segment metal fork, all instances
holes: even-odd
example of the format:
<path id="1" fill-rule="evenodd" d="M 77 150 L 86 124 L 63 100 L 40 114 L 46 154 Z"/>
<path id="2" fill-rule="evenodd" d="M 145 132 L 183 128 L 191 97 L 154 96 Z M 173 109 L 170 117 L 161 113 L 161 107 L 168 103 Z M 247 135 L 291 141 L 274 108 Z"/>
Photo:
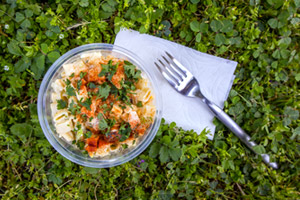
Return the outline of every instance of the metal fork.
<path id="1" fill-rule="evenodd" d="M 186 96 L 191 97 L 197 97 L 205 103 L 210 109 L 217 118 L 227 127 L 240 139 L 254 152 L 256 153 L 253 148 L 258 145 L 253 141 L 251 141 L 251 137 L 232 119 L 219 107 L 215 104 L 209 100 L 201 93 L 199 84 L 195 77 L 177 60 L 167 52 L 165 52 L 168 57 L 162 56 L 165 62 L 158 59 L 160 65 L 154 61 L 154 63 L 163 76 L 174 89 L 178 92 Z M 278 164 L 274 162 L 270 162 L 270 156 L 267 154 L 259 154 L 262 158 L 265 163 L 274 169 L 278 169 Z"/>

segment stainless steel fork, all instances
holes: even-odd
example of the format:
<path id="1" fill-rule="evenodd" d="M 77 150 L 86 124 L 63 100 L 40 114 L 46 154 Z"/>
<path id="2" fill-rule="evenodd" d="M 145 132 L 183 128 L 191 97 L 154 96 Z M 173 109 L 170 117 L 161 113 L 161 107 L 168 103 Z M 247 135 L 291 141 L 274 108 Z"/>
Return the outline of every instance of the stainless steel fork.
<path id="1" fill-rule="evenodd" d="M 254 152 L 256 153 L 253 148 L 258 145 L 253 141 L 251 141 L 251 137 L 233 120 L 219 107 L 215 104 L 209 100 L 201 93 L 199 84 L 195 77 L 177 60 L 167 52 L 165 52 L 167 56 L 162 56 L 164 62 L 159 59 L 158 58 L 159 64 L 155 62 L 154 63 L 162 74 L 163 76 L 174 89 L 178 92 L 186 96 L 191 97 L 197 97 L 205 103 L 210 109 L 217 118 L 227 127 L 240 139 Z M 270 156 L 267 154 L 259 154 L 262 158 L 265 163 L 274 169 L 278 169 L 278 164 L 274 162 L 270 162 Z"/>

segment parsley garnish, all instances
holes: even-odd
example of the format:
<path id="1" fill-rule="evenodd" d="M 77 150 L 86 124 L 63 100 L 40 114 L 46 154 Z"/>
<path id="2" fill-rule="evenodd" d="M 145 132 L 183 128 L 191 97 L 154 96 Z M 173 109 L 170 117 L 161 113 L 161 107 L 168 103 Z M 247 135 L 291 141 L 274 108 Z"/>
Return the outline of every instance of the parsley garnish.
<path id="1" fill-rule="evenodd" d="M 88 87 L 92 89 L 96 88 L 96 86 L 93 82 L 89 82 L 88 85 Z"/>
<path id="2" fill-rule="evenodd" d="M 67 102 L 61 99 L 59 100 L 57 100 L 57 109 L 60 110 L 66 108 L 67 108 Z"/>
<path id="3" fill-rule="evenodd" d="M 98 114 L 99 124 L 99 129 L 102 130 L 102 131 L 107 129 L 108 128 L 109 128 L 107 121 L 105 120 L 102 113 L 100 113 Z"/>
<path id="4" fill-rule="evenodd" d="M 131 128 L 129 123 L 124 123 L 126 124 L 122 124 L 119 129 L 119 133 L 121 136 L 120 140 L 119 140 L 120 142 L 124 141 L 128 138 L 129 138 L 131 132 Z"/>
<path id="5" fill-rule="evenodd" d="M 64 82 L 67 84 L 65 85 L 70 85 L 71 81 L 68 79 L 67 78 Z"/>
<path id="6" fill-rule="evenodd" d="M 66 92 L 68 96 L 76 96 L 76 94 L 74 88 L 72 86 L 68 85 L 66 88 Z"/>
<path id="7" fill-rule="evenodd" d="M 91 98 L 87 98 L 84 102 L 81 101 L 82 99 L 80 101 L 80 104 L 85 107 L 89 110 L 91 111 L 90 104 L 91 106 L 92 102 Z"/>
<path id="8" fill-rule="evenodd" d="M 78 105 L 72 100 L 72 101 L 69 106 L 68 109 L 71 113 L 72 115 L 76 115 L 78 111 L 79 113 L 80 109 L 80 106 Z"/>
<path id="9" fill-rule="evenodd" d="M 81 88 L 82 82 L 80 79 L 77 83 L 77 89 L 79 90 Z"/>
<path id="10" fill-rule="evenodd" d="M 117 69 L 117 67 L 119 63 L 115 64 L 117 65 L 112 65 L 112 60 L 109 60 L 108 64 L 106 65 L 102 65 L 102 67 L 101 65 L 102 69 L 98 76 L 100 77 L 105 76 L 107 76 L 108 80 L 110 80 L 111 82 L 112 77 L 115 73 Z"/>
<path id="11" fill-rule="evenodd" d="M 73 78 L 75 74 L 73 72 L 69 77 Z"/>
<path id="12" fill-rule="evenodd" d="M 80 72 L 80 78 L 82 79 L 87 73 L 88 72 Z"/>
<path id="13" fill-rule="evenodd" d="M 128 79 L 132 79 L 137 80 L 140 78 L 141 78 L 141 71 L 137 69 L 136 68 L 134 65 L 127 61 L 125 61 L 125 63 L 124 67 L 125 73 Z"/>
<path id="14" fill-rule="evenodd" d="M 92 136 L 92 132 L 88 131 L 85 133 L 84 134 L 85 139 L 86 138 L 90 138 Z"/>
<path id="15" fill-rule="evenodd" d="M 77 144 L 76 144 L 79 149 L 82 150 L 84 149 L 85 143 L 84 141 L 78 141 Z"/>
<path id="16" fill-rule="evenodd" d="M 107 99 L 107 98 L 109 95 L 111 88 L 111 86 L 110 86 L 106 84 L 107 85 L 102 85 L 98 86 L 99 90 L 98 89 L 98 94 L 97 96 L 101 98 Z"/>
<path id="17" fill-rule="evenodd" d="M 143 105 L 141 101 L 138 101 L 137 106 L 138 107 L 143 107 Z"/>

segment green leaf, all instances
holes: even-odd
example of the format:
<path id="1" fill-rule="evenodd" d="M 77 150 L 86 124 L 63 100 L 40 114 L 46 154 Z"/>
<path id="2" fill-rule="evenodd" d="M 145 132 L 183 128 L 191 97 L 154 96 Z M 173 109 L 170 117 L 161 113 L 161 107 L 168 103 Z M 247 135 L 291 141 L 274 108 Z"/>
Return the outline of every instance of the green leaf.
<path id="1" fill-rule="evenodd" d="M 166 146 L 162 146 L 160 149 L 159 154 L 159 158 L 162 163 L 166 163 L 169 159 L 169 155 L 168 148 Z"/>
<path id="2" fill-rule="evenodd" d="M 257 154 L 262 154 L 266 153 L 266 152 L 265 148 L 261 145 L 256 145 L 258 146 L 254 146 L 253 149 Z"/>
<path id="3" fill-rule="evenodd" d="M 272 54 L 273 57 L 277 59 L 281 58 L 280 57 L 280 53 L 279 49 L 276 49 Z"/>
<path id="4" fill-rule="evenodd" d="M 200 23 L 197 21 L 195 20 L 191 22 L 190 25 L 191 30 L 195 32 L 199 32 L 200 30 Z"/>
<path id="5" fill-rule="evenodd" d="M 169 145 L 171 143 L 171 139 L 170 136 L 166 135 L 164 136 L 163 137 L 161 140 L 162 143 L 166 145 Z"/>
<path id="6" fill-rule="evenodd" d="M 19 46 L 18 45 L 19 43 L 15 40 L 11 40 L 9 44 L 7 46 L 9 53 L 19 56 L 21 56 L 23 54 Z"/>
<path id="7" fill-rule="evenodd" d="M 24 20 L 25 18 L 25 17 L 22 13 L 18 12 L 17 11 L 15 19 L 17 23 L 18 21 L 18 23 Z"/>
<path id="8" fill-rule="evenodd" d="M 219 33 L 217 35 L 216 33 L 215 40 L 215 44 L 218 46 L 222 46 L 220 45 L 225 44 L 226 40 L 226 37 L 223 35 L 225 34 Z"/>
<path id="9" fill-rule="evenodd" d="M 212 22 L 210 24 L 211 29 L 215 32 L 218 32 L 222 27 L 222 23 L 220 21 L 216 20 L 212 20 Z"/>
<path id="10" fill-rule="evenodd" d="M 203 22 L 200 24 L 200 32 L 203 33 L 207 33 L 208 31 L 208 24 Z"/>
<path id="11" fill-rule="evenodd" d="M 297 82 L 300 81 L 300 73 L 299 73 L 295 75 L 295 79 Z"/>
<path id="12" fill-rule="evenodd" d="M 26 18 L 29 18 L 33 16 L 33 11 L 29 9 L 26 9 L 25 12 Z"/>
<path id="13" fill-rule="evenodd" d="M 290 58 L 289 57 L 290 55 L 290 51 L 286 49 L 281 49 L 280 52 L 281 57 L 284 59 Z"/>
<path id="14" fill-rule="evenodd" d="M 20 26 L 24 29 L 30 28 L 31 27 L 31 23 L 29 19 L 25 19 L 21 24 Z"/>
<path id="15" fill-rule="evenodd" d="M 200 0 L 190 0 L 192 4 L 196 4 L 200 2 Z"/>
<path id="16" fill-rule="evenodd" d="M 87 0 L 80 0 L 79 5 L 82 7 L 88 7 L 89 5 L 89 1 Z"/>
<path id="17" fill-rule="evenodd" d="M 160 149 L 161 145 L 158 143 L 153 143 L 150 148 L 149 155 L 150 157 L 155 158 L 158 156 Z"/>
<path id="18" fill-rule="evenodd" d="M 69 96 L 76 96 L 75 89 L 70 85 L 69 84 L 66 88 L 66 94 Z"/>
<path id="19" fill-rule="evenodd" d="M 60 56 L 60 53 L 56 51 L 51 51 L 53 52 L 50 52 L 47 56 L 50 61 L 50 62 L 54 63 Z"/>
<path id="20" fill-rule="evenodd" d="M 200 42 L 201 41 L 202 33 L 198 33 L 196 36 L 196 42 Z"/>
<path id="21" fill-rule="evenodd" d="M 67 108 L 67 102 L 61 99 L 59 100 L 57 100 L 57 109 L 60 110 L 66 108 Z"/>
<path id="22" fill-rule="evenodd" d="M 12 126 L 11 126 L 10 130 L 12 134 L 18 136 L 22 141 L 24 144 L 27 140 L 27 139 L 31 134 L 33 130 L 32 126 L 30 124 L 24 123 L 17 123 Z"/>
<path id="23" fill-rule="evenodd" d="M 31 64 L 31 59 L 30 59 L 25 56 L 23 56 L 22 59 L 19 60 L 15 65 L 15 72 L 18 73 L 25 71 Z"/>
<path id="24" fill-rule="evenodd" d="M 289 106 L 285 108 L 284 111 L 284 116 L 285 116 L 283 121 L 283 125 L 286 126 L 290 125 L 292 122 L 293 121 L 298 119 L 299 117 L 299 111 L 295 109 L 293 109 L 293 108 Z"/>
<path id="25" fill-rule="evenodd" d="M 108 97 L 111 90 L 111 86 L 107 85 L 103 86 L 105 85 L 98 86 L 99 90 L 98 91 L 98 96 L 101 98 L 107 99 L 107 97 Z"/>
<path id="26" fill-rule="evenodd" d="M 274 29 L 278 27 L 278 20 L 274 18 L 271 19 L 270 20 L 269 18 L 268 23 L 272 29 Z"/>
<path id="27" fill-rule="evenodd" d="M 102 131 L 107 129 L 108 127 L 109 129 L 109 126 L 105 118 L 104 118 L 102 113 L 100 113 L 98 114 L 99 124 L 99 129 L 102 130 Z"/>
<path id="28" fill-rule="evenodd" d="M 38 56 L 34 58 L 34 61 L 30 68 L 33 73 L 34 73 L 34 77 L 36 80 L 40 78 L 41 78 L 43 71 L 44 73 L 45 67 L 45 55 L 41 54 L 38 55 Z"/>
<path id="29" fill-rule="evenodd" d="M 229 20 L 223 20 L 223 22 L 222 20 L 223 26 L 220 31 L 225 33 L 230 32 L 233 30 L 233 23 Z"/>
<path id="30" fill-rule="evenodd" d="M 13 126 L 11 126 L 10 130 L 12 134 L 18 136 L 23 135 L 28 136 L 32 133 L 32 129 L 33 130 L 31 125 L 26 123 L 18 123 L 14 124 Z"/>
<path id="31" fill-rule="evenodd" d="M 86 173 L 91 174 L 96 174 L 100 171 L 99 170 L 98 168 L 84 167 L 83 168 L 83 169 Z"/>
<path id="32" fill-rule="evenodd" d="M 41 49 L 44 54 L 48 53 L 48 45 L 46 43 L 42 43 L 41 45 Z"/>
<path id="33" fill-rule="evenodd" d="M 169 150 L 169 154 L 173 161 L 178 161 L 182 154 L 182 152 L 180 148 L 170 148 Z"/>

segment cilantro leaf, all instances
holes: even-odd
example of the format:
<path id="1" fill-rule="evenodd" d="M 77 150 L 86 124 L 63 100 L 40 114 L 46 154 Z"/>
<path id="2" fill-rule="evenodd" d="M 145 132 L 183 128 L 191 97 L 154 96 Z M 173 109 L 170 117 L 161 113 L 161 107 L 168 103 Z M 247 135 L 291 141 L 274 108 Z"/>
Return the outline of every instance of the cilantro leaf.
<path id="1" fill-rule="evenodd" d="M 77 89 L 79 90 L 80 89 L 82 84 L 82 80 L 79 80 L 77 83 Z"/>
<path id="2" fill-rule="evenodd" d="M 119 130 L 119 134 L 121 135 L 120 141 L 119 139 L 120 142 L 124 141 L 129 138 L 131 132 L 131 128 L 129 123 L 126 123 L 122 125 L 121 126 Z"/>
<path id="3" fill-rule="evenodd" d="M 67 102 L 65 100 L 59 99 L 61 100 L 57 100 L 57 109 L 60 110 L 66 108 L 67 108 Z"/>
<path id="4" fill-rule="evenodd" d="M 128 78 L 132 78 L 135 74 L 135 69 L 136 69 L 134 65 L 124 65 L 124 67 L 125 73 Z"/>
<path id="5" fill-rule="evenodd" d="M 97 87 L 99 88 L 98 92 L 98 97 L 102 98 L 107 99 L 107 98 L 109 95 L 111 88 L 111 86 L 107 85 L 101 85 Z"/>
<path id="6" fill-rule="evenodd" d="M 99 129 L 102 130 L 102 131 L 107 129 L 108 127 L 109 129 L 109 126 L 107 122 L 104 118 L 102 113 L 100 113 L 98 114 L 99 124 Z"/>
<path id="7" fill-rule="evenodd" d="M 89 110 L 91 110 L 90 105 L 91 107 L 92 102 L 91 98 L 87 98 L 84 102 L 80 101 L 81 105 L 85 107 Z"/>
<path id="8" fill-rule="evenodd" d="M 136 103 L 137 107 L 143 107 L 143 105 L 141 101 L 138 101 L 137 105 Z"/>
<path id="9" fill-rule="evenodd" d="M 88 132 L 84 133 L 84 138 L 90 138 L 92 136 L 92 132 L 90 131 L 86 131 Z"/>
<path id="10" fill-rule="evenodd" d="M 72 115 L 76 115 L 80 110 L 80 106 L 78 105 L 72 100 L 72 101 L 69 106 L 68 109 L 68 111 L 70 111 Z"/>
<path id="11" fill-rule="evenodd" d="M 96 88 L 96 86 L 93 82 L 89 82 L 88 85 L 88 87 L 92 89 Z"/>
<path id="12" fill-rule="evenodd" d="M 75 89 L 70 85 L 69 84 L 66 88 L 66 92 L 68 96 L 76 96 Z"/>
<path id="13" fill-rule="evenodd" d="M 80 72 L 80 77 L 81 79 L 85 77 L 84 76 L 88 73 L 86 72 Z"/>

